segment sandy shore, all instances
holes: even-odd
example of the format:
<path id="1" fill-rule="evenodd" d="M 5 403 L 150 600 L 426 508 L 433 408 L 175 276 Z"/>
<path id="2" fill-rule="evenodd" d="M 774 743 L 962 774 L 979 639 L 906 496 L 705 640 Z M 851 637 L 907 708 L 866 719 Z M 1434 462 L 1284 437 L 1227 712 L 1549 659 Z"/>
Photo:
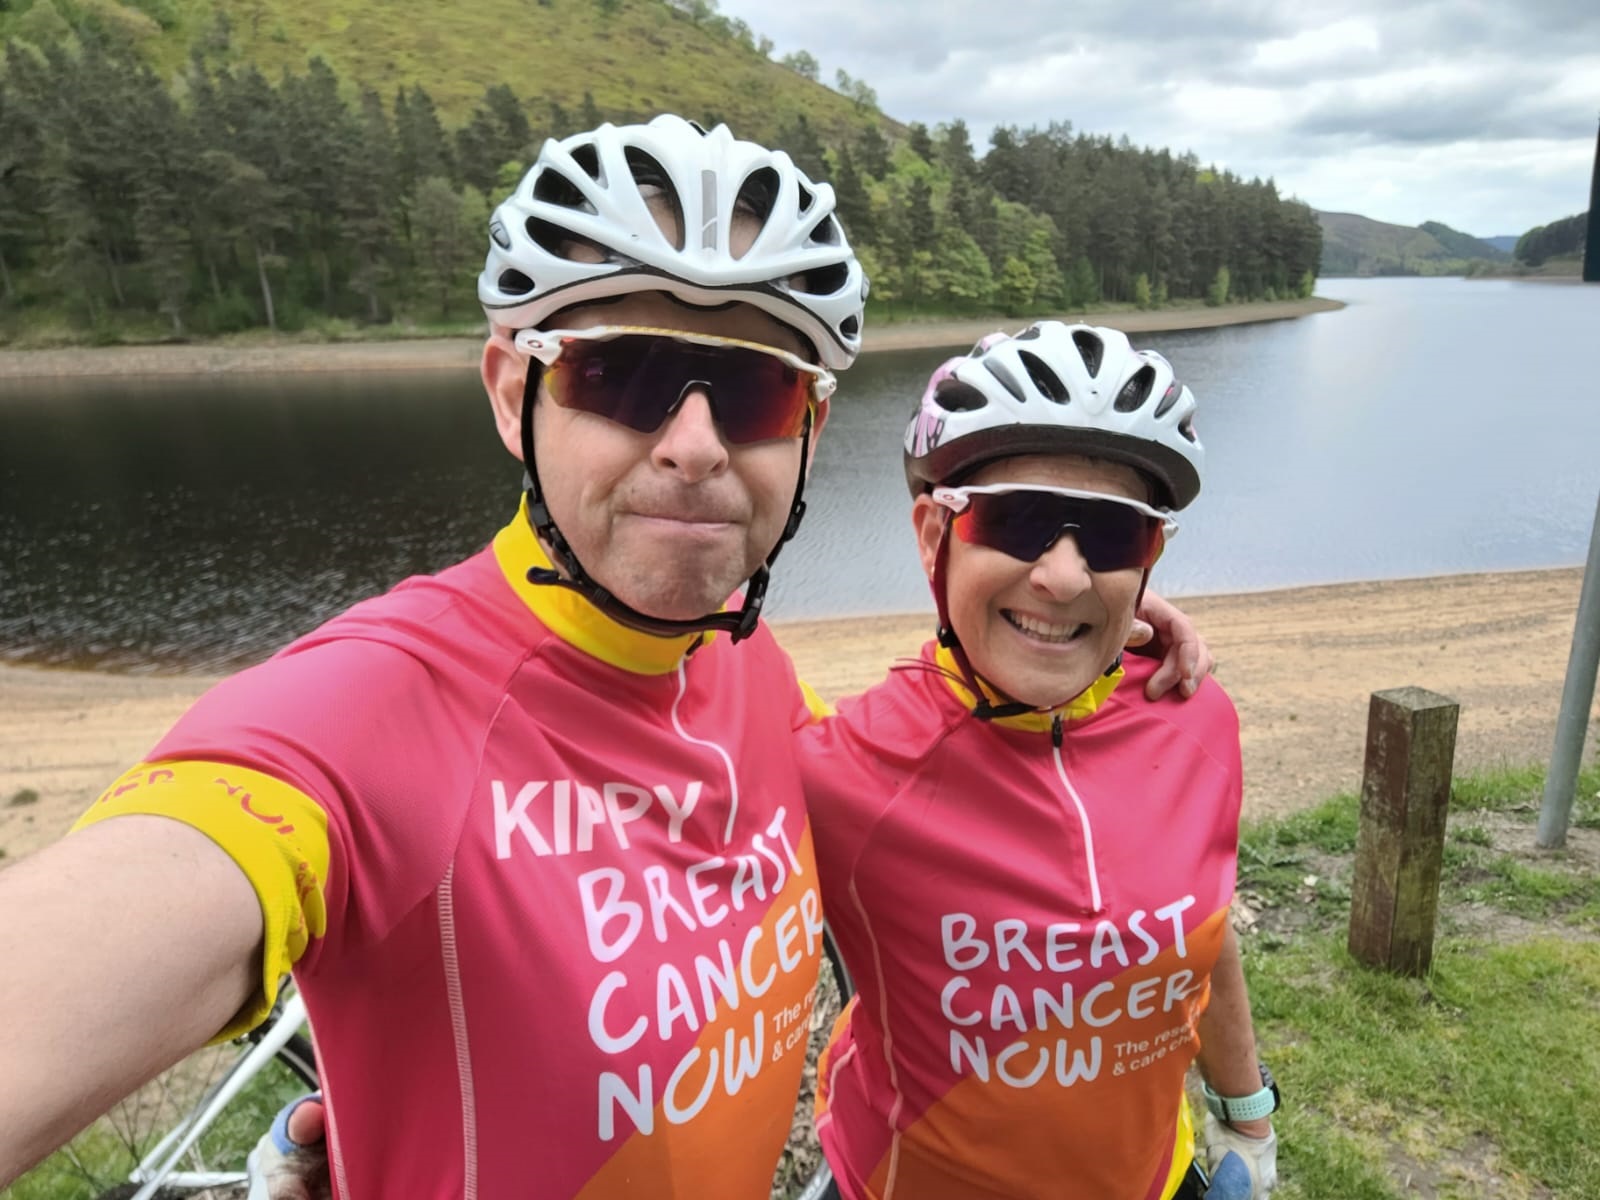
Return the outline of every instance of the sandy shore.
<path id="1" fill-rule="evenodd" d="M 1306 588 L 1183 600 L 1212 643 L 1220 663 L 1218 675 L 1237 703 L 1242 718 L 1248 815 L 1281 813 L 1359 785 L 1368 698 L 1373 690 L 1417 684 L 1444 693 L 1462 703 L 1457 759 L 1459 768 L 1546 762 L 1549 756 L 1581 580 L 1577 568 Z M 152 678 L 0 666 L 0 867 L 57 837 L 112 777 L 142 756 L 162 732 L 212 680 L 198 677 Z M 776 628 L 804 677 L 831 700 L 876 682 L 893 657 L 914 653 L 930 629 L 929 616 L 782 623 Z M 1587 756 L 1593 760 L 1600 725 L 1592 725 Z M 25 789 L 38 794 L 32 803 L 14 802 Z"/>
<path id="2" fill-rule="evenodd" d="M 351 343 L 256 342 L 0 351 L 0 378 L 191 375 L 317 371 L 414 370 L 476 371 L 482 340 L 475 337 Z M 1288 319 L 1344 307 L 1340 301 L 1316 299 L 1144 312 L 1063 314 L 1063 319 L 1095 321 L 1133 333 L 1202 328 Z M 966 321 L 900 322 L 869 327 L 863 339 L 866 351 L 962 347 L 993 330 L 1023 323 L 1018 318 L 992 317 Z"/>

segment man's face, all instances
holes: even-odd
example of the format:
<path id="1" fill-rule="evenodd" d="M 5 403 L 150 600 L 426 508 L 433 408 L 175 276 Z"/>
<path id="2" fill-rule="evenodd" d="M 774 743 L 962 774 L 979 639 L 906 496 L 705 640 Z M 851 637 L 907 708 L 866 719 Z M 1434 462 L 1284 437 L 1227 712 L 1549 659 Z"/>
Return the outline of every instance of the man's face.
<path id="1" fill-rule="evenodd" d="M 601 416 L 561 408 L 542 387 L 533 414 L 539 479 L 552 518 L 591 577 L 633 609 L 664 619 L 691 619 L 719 609 L 771 552 L 787 519 L 800 468 L 801 442 L 796 437 L 733 447 L 722 437 L 703 389 L 691 391 L 657 431 L 645 435 Z M 628 325 L 706 333 L 752 341 L 810 356 L 796 333 L 747 304 L 716 311 L 695 311 L 659 293 L 638 293 L 610 303 L 568 310 L 557 321 L 562 328 Z M 485 373 L 503 442 L 521 459 L 519 417 L 526 360 L 496 334 L 485 353 Z"/>

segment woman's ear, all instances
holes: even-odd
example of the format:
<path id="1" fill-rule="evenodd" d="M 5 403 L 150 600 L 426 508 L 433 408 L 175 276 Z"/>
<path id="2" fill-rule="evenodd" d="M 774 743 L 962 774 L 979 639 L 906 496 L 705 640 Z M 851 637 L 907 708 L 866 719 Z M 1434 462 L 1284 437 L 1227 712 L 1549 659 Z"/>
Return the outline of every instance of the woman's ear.
<path id="1" fill-rule="evenodd" d="M 948 518 L 948 510 L 934 501 L 929 494 L 918 495 L 914 502 L 912 512 L 912 520 L 918 543 L 918 549 L 925 575 L 932 580 L 939 547 Z"/>
<path id="2" fill-rule="evenodd" d="M 507 450 L 520 461 L 522 457 L 520 425 L 527 373 L 531 368 L 530 360 L 516 349 L 508 331 L 495 328 L 485 342 L 480 363 L 481 378 L 492 409 L 497 430 Z"/>

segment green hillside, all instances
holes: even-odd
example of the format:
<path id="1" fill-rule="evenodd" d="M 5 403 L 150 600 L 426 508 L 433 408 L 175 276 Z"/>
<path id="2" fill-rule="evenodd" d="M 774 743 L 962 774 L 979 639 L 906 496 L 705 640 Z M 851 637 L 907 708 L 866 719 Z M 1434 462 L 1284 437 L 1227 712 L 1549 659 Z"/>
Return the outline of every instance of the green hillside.
<path id="1" fill-rule="evenodd" d="M 869 85 L 837 72 L 833 88 L 818 83 L 819 64 L 802 51 L 773 63 L 771 43 L 706 0 L 513 0 L 498 7 L 347 0 L 241 0 L 223 7 L 192 0 L 0 0 L 0 345 L 205 338 L 259 328 L 341 337 L 470 326 L 489 206 L 519 179 L 544 137 L 672 110 L 785 149 L 809 175 L 834 183 L 840 216 L 871 277 L 874 317 L 1082 312 L 1101 301 L 1150 307 L 1191 300 L 1214 304 L 1310 294 L 1323 239 L 1314 214 L 1264 181 L 1202 166 L 1198 158 L 1077 131 L 1064 119 L 1033 128 L 998 127 L 982 155 L 959 118 L 934 130 L 885 118 Z"/>
<path id="2" fill-rule="evenodd" d="M 1478 259 L 1496 262 L 1508 261 L 1511 255 L 1486 241 L 1456 230 L 1440 222 L 1429 221 L 1421 224 L 1418 228 L 1434 237 L 1453 256 L 1466 259 Z"/>
<path id="3" fill-rule="evenodd" d="M 656 0 L 507 0 L 494 4 L 419 2 L 399 5 L 360 0 L 248 0 L 224 5 L 201 0 L 0 0 L 0 39 L 20 38 L 41 44 L 59 39 L 69 27 L 111 29 L 131 38 L 163 77 L 177 80 L 197 47 L 218 67 L 251 63 L 275 83 L 285 71 L 303 72 L 310 57 L 321 57 L 344 84 L 370 86 L 387 99 L 402 85 L 426 87 L 447 126 L 462 124 L 492 85 L 510 84 L 536 125 L 556 104 L 575 114 L 585 102 L 608 117 L 645 116 L 669 109 L 708 123 L 725 119 L 740 136 L 769 140 L 802 113 L 828 144 L 854 136 L 878 114 L 762 55 L 756 32 L 718 15 L 709 3 L 675 5 Z"/>
<path id="4" fill-rule="evenodd" d="M 1317 217 L 1324 234 L 1320 274 L 1332 276 L 1413 275 L 1464 274 L 1470 255 L 1454 251 L 1426 227 L 1412 227 L 1389 224 L 1354 214 L 1318 212 Z M 1434 226 L 1458 238 L 1467 237 L 1445 226 Z M 1486 246 L 1482 257 L 1488 258 L 1492 251 Z"/>

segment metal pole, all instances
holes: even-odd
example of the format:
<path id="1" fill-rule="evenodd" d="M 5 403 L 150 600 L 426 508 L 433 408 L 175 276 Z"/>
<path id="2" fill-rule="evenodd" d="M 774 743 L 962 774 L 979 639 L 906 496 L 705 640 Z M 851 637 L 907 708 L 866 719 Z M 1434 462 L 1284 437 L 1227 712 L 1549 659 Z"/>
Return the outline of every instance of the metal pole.
<path id="1" fill-rule="evenodd" d="M 1548 772 L 1537 835 L 1537 845 L 1547 850 L 1564 846 L 1600 660 L 1600 500 L 1597 506 L 1581 593 L 1550 768 Z"/>

